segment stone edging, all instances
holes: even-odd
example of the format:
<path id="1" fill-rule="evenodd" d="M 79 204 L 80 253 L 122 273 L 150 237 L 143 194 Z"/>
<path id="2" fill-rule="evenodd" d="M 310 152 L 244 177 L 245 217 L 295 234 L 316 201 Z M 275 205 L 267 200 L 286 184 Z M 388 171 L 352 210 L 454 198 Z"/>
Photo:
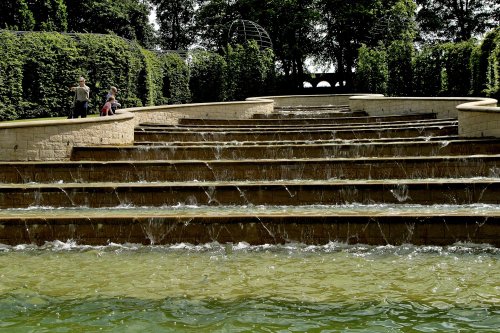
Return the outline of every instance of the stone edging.
<path id="1" fill-rule="evenodd" d="M 362 110 L 374 115 L 401 113 L 436 112 L 439 118 L 459 118 L 459 135 L 466 137 L 495 136 L 500 138 L 500 110 L 495 99 L 488 98 L 442 97 L 433 98 L 427 97 L 387 97 L 375 94 L 341 94 L 337 95 L 301 95 L 252 97 L 245 101 L 154 106 L 120 110 L 114 117 L 96 117 L 83 119 L 12 122 L 0 123 L 0 161 L 69 160 L 73 146 L 112 145 L 128 145 L 134 142 L 134 127 L 144 122 L 157 123 L 176 124 L 179 118 L 210 118 L 214 119 L 231 118 L 247 118 L 256 113 L 272 113 L 274 106 L 290 106 L 349 105 L 352 110 Z"/>

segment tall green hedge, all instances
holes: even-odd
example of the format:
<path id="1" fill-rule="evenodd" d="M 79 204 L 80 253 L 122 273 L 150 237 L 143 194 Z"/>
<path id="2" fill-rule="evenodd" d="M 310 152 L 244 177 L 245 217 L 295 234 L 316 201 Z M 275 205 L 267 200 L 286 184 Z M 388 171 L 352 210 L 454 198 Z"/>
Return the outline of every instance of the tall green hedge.
<path id="1" fill-rule="evenodd" d="M 414 46 L 410 41 L 397 40 L 391 43 L 387 49 L 388 87 L 388 94 L 392 96 L 409 96 L 413 94 L 412 79 L 413 81 L 413 71 L 412 64 L 414 53 Z"/>
<path id="2" fill-rule="evenodd" d="M 379 93 L 385 94 L 387 91 L 388 71 L 387 66 L 387 55 L 386 51 L 382 46 L 377 48 L 370 48 L 363 44 L 360 48 L 359 51 L 355 80 L 357 89 L 362 92 Z"/>
<path id="3" fill-rule="evenodd" d="M 229 100 L 243 100 L 248 97 L 261 95 L 268 91 L 273 84 L 275 76 L 274 67 L 274 55 L 271 49 L 266 49 L 262 52 L 255 41 L 251 41 L 243 45 L 227 46 L 225 57 L 227 65 L 227 95 Z"/>
<path id="4" fill-rule="evenodd" d="M 435 45 L 430 45 L 424 47 L 421 51 L 416 53 L 413 62 L 413 68 L 414 92 L 416 96 L 437 96 L 441 94 L 442 76 L 442 51 L 440 47 Z"/>
<path id="5" fill-rule="evenodd" d="M 163 84 L 163 96 L 169 104 L 177 104 L 190 102 L 191 98 L 189 88 L 189 68 L 185 61 L 176 53 L 166 53 L 161 56 L 162 65 L 164 69 Z"/>
<path id="6" fill-rule="evenodd" d="M 111 85 L 119 88 L 118 99 L 123 107 L 128 107 L 174 103 L 184 103 L 190 101 L 188 65 L 176 54 L 159 55 L 154 52 L 142 49 L 137 43 L 127 41 L 114 35 L 75 34 L 71 35 L 52 32 L 33 32 L 18 34 L 6 31 L 0 31 L 0 120 L 26 119 L 30 118 L 67 116 L 71 108 L 74 96 L 69 87 L 75 85 L 79 76 L 84 76 L 91 91 L 90 113 L 97 113 L 103 104 L 105 96 Z"/>
<path id="7" fill-rule="evenodd" d="M 17 119 L 19 112 L 19 105 L 21 104 L 23 95 L 22 78 L 24 57 L 20 50 L 20 41 L 15 35 L 5 32 L 0 32 L 0 56 L 0 119 L 5 120 Z"/>
<path id="8" fill-rule="evenodd" d="M 451 96 L 465 96 L 469 95 L 471 88 L 471 81 L 472 77 L 471 66 L 471 57 L 474 46 L 474 41 L 466 41 L 468 42 L 452 43 L 447 43 L 442 45 L 443 53 L 443 67 L 445 72 L 443 78 L 443 85 L 442 89 L 445 94 Z"/>
<path id="9" fill-rule="evenodd" d="M 487 95 L 495 98 L 500 99 L 500 29 L 497 29 L 492 43 L 494 47 L 488 57 L 488 64 L 486 72 L 486 87 L 485 91 Z"/>
<path id="10" fill-rule="evenodd" d="M 68 87 L 76 81 L 77 76 L 81 73 L 78 68 L 82 60 L 78 50 L 78 44 L 71 36 L 54 33 L 35 33 L 31 32 L 19 36 L 20 53 L 17 57 L 22 63 L 22 73 L 19 77 L 22 87 L 22 101 L 17 105 L 18 111 L 17 118 L 31 118 L 56 116 L 66 114 L 72 102 L 72 95 Z"/>
<path id="11" fill-rule="evenodd" d="M 226 85 L 227 83 L 227 64 L 224 58 L 218 54 L 205 51 L 197 51 L 192 54 L 190 62 L 190 90 L 192 94 L 192 102 L 214 102 L 226 100 L 228 94 Z"/>
<path id="12" fill-rule="evenodd" d="M 471 56 L 472 82 L 472 94 L 480 96 L 487 93 L 488 77 L 488 71 L 490 56 L 499 42 L 500 38 L 500 26 L 486 34 L 481 43 L 475 47 Z"/>
<path id="13" fill-rule="evenodd" d="M 139 75 L 139 91 L 138 93 L 143 105 L 147 106 L 161 104 L 167 104 L 167 100 L 163 96 L 163 68 L 161 59 L 157 55 L 157 54 L 149 50 L 141 49 L 142 57 L 143 55 L 144 66 Z"/>
<path id="14" fill-rule="evenodd" d="M 480 43 L 474 40 L 457 43 L 449 43 L 420 46 L 420 50 L 414 50 L 412 43 L 404 41 L 394 41 L 386 50 L 382 47 L 370 48 L 363 46 L 358 50 L 359 54 L 356 73 L 358 91 L 383 92 L 382 85 L 384 77 L 388 71 L 387 90 L 388 95 L 403 96 L 413 95 L 420 96 L 487 96 L 498 97 L 500 93 L 500 70 L 499 66 L 500 52 L 500 26 L 485 36 Z M 381 56 L 381 52 L 386 55 L 386 60 Z"/>

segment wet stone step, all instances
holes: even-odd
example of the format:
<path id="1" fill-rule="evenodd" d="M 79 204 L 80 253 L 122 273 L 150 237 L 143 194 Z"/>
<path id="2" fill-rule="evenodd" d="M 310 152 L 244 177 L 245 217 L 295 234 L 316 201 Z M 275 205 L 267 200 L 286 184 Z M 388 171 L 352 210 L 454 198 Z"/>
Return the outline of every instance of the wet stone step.
<path id="1" fill-rule="evenodd" d="M 256 141 L 263 140 L 267 141 L 274 140 L 317 140 L 375 138 L 391 137 L 394 138 L 424 136 L 432 136 L 455 135 L 458 133 L 458 127 L 455 125 L 451 126 L 433 126 L 394 128 L 344 130 L 302 131 L 289 131 L 283 132 L 267 131 L 241 132 L 237 131 L 229 132 L 190 132 L 170 133 L 162 131 L 135 131 L 135 139 L 139 141 Z"/>
<path id="2" fill-rule="evenodd" d="M 278 124 L 285 125 L 323 124 L 359 123 L 395 122 L 400 121 L 414 121 L 428 119 L 436 119 L 436 113 L 428 113 L 424 114 L 401 115 L 383 116 L 374 116 L 352 117 L 320 118 L 305 118 L 299 119 L 279 118 L 275 119 L 271 118 L 257 119 L 215 119 L 193 118 L 180 118 L 178 126 L 200 126 L 221 125 L 225 126 L 230 125 L 264 125 L 269 126 Z"/>
<path id="3" fill-rule="evenodd" d="M 321 118 L 332 118 L 355 117 L 361 117 L 368 116 L 368 113 L 361 111 L 326 111 L 276 111 L 272 113 L 262 114 L 256 114 L 252 115 L 252 119 L 296 119 L 316 117 Z"/>
<path id="4" fill-rule="evenodd" d="M 238 211 L 228 212 L 228 209 L 218 209 L 218 213 L 204 213 L 202 208 L 185 215 L 175 209 L 155 211 L 149 208 L 144 212 L 132 209 L 112 210 L 32 210 L 31 214 L 9 212 L 0 218 L 0 243 L 9 245 L 26 244 L 42 245 L 47 241 L 64 240 L 71 239 L 81 244 L 96 245 L 106 245 L 110 243 L 157 244 L 175 244 L 179 243 L 204 244 L 212 242 L 227 243 L 245 242 L 254 245 L 296 242 L 307 244 L 326 244 L 330 242 L 357 243 L 373 245 L 401 244 L 428 245 L 450 245 L 459 242 L 484 243 L 499 246 L 500 217 L 495 212 L 490 215 L 486 212 L 479 214 L 469 211 L 460 213 L 452 212 L 423 212 L 422 208 L 415 208 L 414 213 L 406 213 L 395 210 L 388 214 L 386 208 L 376 209 L 371 212 L 339 213 L 325 209 L 319 209 L 315 212 L 262 213 L 257 209 L 242 208 Z"/>
<path id="5" fill-rule="evenodd" d="M 432 136 L 427 137 L 423 136 L 400 138 L 390 138 L 346 139 L 310 140 L 302 140 L 260 141 L 177 141 L 170 141 L 166 142 L 156 141 L 135 141 L 133 145 L 143 146 L 143 145 L 166 146 L 197 146 L 201 145 L 224 146 L 254 146 L 277 145 L 304 145 L 333 144 L 366 143 L 364 144 L 375 143 L 406 142 L 418 142 L 441 141 L 445 141 L 460 140 L 461 138 L 457 135 L 448 135 L 444 136 Z M 490 138 L 484 137 L 480 140 L 496 140 L 496 138 Z"/>
<path id="6" fill-rule="evenodd" d="M 267 145 L 244 146 L 232 145 L 215 145 L 208 143 L 204 145 L 188 146 L 137 146 L 99 146 L 73 147 L 71 160 L 164 160 L 209 160 L 232 159 L 236 160 L 247 159 L 291 159 L 295 158 L 372 157 L 399 156 L 473 155 L 480 154 L 500 154 L 500 139 L 471 139 L 469 140 L 435 141 L 419 141 L 415 142 L 407 141 L 360 143 L 332 143 L 300 145 L 271 144 Z"/>
<path id="7" fill-rule="evenodd" d="M 316 180 L 341 179 L 424 179 L 436 177 L 445 178 L 500 177 L 500 155 L 477 155 L 468 157 L 460 156 L 360 158 L 311 159 L 249 160 L 175 161 L 92 161 L 56 162 L 1 162 L 0 183 L 7 184 L 48 183 L 133 182 L 218 181 L 236 181 L 285 180 L 307 179 Z"/>
<path id="8" fill-rule="evenodd" d="M 457 119 L 445 119 L 433 120 L 425 120 L 410 122 L 403 121 L 401 122 L 393 122 L 362 124 L 326 124 L 282 126 L 273 127 L 263 126 L 234 126 L 212 125 L 208 126 L 200 125 L 192 127 L 188 126 L 153 124 L 143 124 L 136 127 L 135 131 L 148 131 L 183 132 L 231 132 L 235 131 L 242 132 L 251 132 L 272 131 L 278 133 L 285 131 L 295 131 L 299 130 L 305 132 L 309 131 L 332 130 L 345 130 L 349 129 L 356 130 L 392 128 L 418 127 L 433 126 L 449 126 L 458 125 Z"/>
<path id="9" fill-rule="evenodd" d="M 462 180 L 450 179 L 378 181 L 306 181 L 284 182 L 208 182 L 109 184 L 98 183 L 84 184 L 32 184 L 0 185 L 0 208 L 59 207 L 93 207 L 97 208 L 127 206 L 138 207 L 143 206 L 212 205 L 337 205 L 357 203 L 362 204 L 390 204 L 405 203 L 425 205 L 468 204 L 500 204 L 500 179 L 492 178 L 490 179 L 469 179 L 466 183 Z"/>

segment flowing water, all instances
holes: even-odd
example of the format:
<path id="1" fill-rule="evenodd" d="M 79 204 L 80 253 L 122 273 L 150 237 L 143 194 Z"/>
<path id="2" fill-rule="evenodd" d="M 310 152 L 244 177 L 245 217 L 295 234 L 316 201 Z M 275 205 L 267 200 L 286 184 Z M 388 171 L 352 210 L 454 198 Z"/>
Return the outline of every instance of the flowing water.
<path id="1" fill-rule="evenodd" d="M 223 244 L 148 246 L 129 244 L 94 247 L 57 242 L 40 247 L 24 245 L 14 247 L 0 246 L 0 332 L 495 332 L 500 326 L 500 249 L 484 245 L 462 244 L 446 247 L 390 246 L 377 247 L 332 243 L 322 246 L 310 246 L 302 244 L 251 246 L 247 244 Z"/>

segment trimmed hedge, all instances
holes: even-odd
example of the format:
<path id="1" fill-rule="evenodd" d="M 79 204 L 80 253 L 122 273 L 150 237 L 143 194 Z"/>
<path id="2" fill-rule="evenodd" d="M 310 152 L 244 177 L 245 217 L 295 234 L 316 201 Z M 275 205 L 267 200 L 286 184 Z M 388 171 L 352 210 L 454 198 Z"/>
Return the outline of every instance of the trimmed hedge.
<path id="1" fill-rule="evenodd" d="M 397 96 L 406 96 L 410 95 L 423 96 L 489 96 L 498 98 L 500 94 L 500 27 L 486 35 L 482 42 L 478 44 L 475 40 L 457 43 L 450 43 L 431 45 L 424 45 L 419 51 L 415 51 L 411 43 L 400 41 L 394 41 L 386 50 L 382 47 L 370 48 L 363 46 L 358 50 L 359 54 L 356 74 L 357 90 L 363 92 L 369 91 Z M 387 89 L 384 89 L 384 78 L 388 71 Z M 386 59 L 381 55 L 386 53 Z"/>
<path id="2" fill-rule="evenodd" d="M 386 93 L 387 91 L 388 74 L 387 63 L 387 53 L 383 47 L 375 48 L 370 48 L 363 44 L 359 50 L 358 62 L 357 63 L 356 80 L 355 80 L 358 91 L 374 93 Z"/>
<path id="3" fill-rule="evenodd" d="M 80 76 L 84 76 L 90 89 L 90 113 L 98 113 L 110 86 L 116 86 L 119 90 L 118 101 L 125 107 L 152 105 L 186 103 L 191 101 L 191 86 L 195 102 L 231 100 L 241 100 L 247 97 L 265 94 L 274 85 L 274 57 L 271 50 L 260 51 L 255 42 L 242 46 L 228 47 L 225 58 L 216 54 L 206 53 L 194 54 L 189 66 L 177 53 L 158 53 L 141 48 L 136 42 L 130 42 L 113 35 L 81 34 L 64 34 L 53 32 L 31 32 L 18 34 L 7 31 L 0 31 L 0 120 L 7 120 L 67 116 L 72 106 L 74 95 L 69 88 L 75 85 Z M 194 75 L 191 81 L 191 71 Z"/>
<path id="4" fill-rule="evenodd" d="M 192 54 L 192 57 L 190 63 L 190 71 L 191 75 L 190 84 L 190 90 L 192 94 L 192 98 L 193 102 L 215 102 L 227 100 L 227 64 L 225 60 L 221 55 L 205 51 L 197 51 Z"/>
<path id="5" fill-rule="evenodd" d="M 190 97 L 188 84 L 189 80 L 189 73 L 187 65 L 178 55 L 159 55 L 143 49 L 135 42 L 130 43 L 119 37 L 111 35 L 79 34 L 70 35 L 51 32 L 31 32 L 18 35 L 12 32 L 0 31 L 0 120 L 7 120 L 66 116 L 72 106 L 74 94 L 68 88 L 75 85 L 79 76 L 84 76 L 91 91 L 90 113 L 97 113 L 104 102 L 104 98 L 111 85 L 119 88 L 118 99 L 123 107 L 130 107 L 171 103 L 188 102 Z M 171 85 L 165 90 L 165 81 Z"/>

